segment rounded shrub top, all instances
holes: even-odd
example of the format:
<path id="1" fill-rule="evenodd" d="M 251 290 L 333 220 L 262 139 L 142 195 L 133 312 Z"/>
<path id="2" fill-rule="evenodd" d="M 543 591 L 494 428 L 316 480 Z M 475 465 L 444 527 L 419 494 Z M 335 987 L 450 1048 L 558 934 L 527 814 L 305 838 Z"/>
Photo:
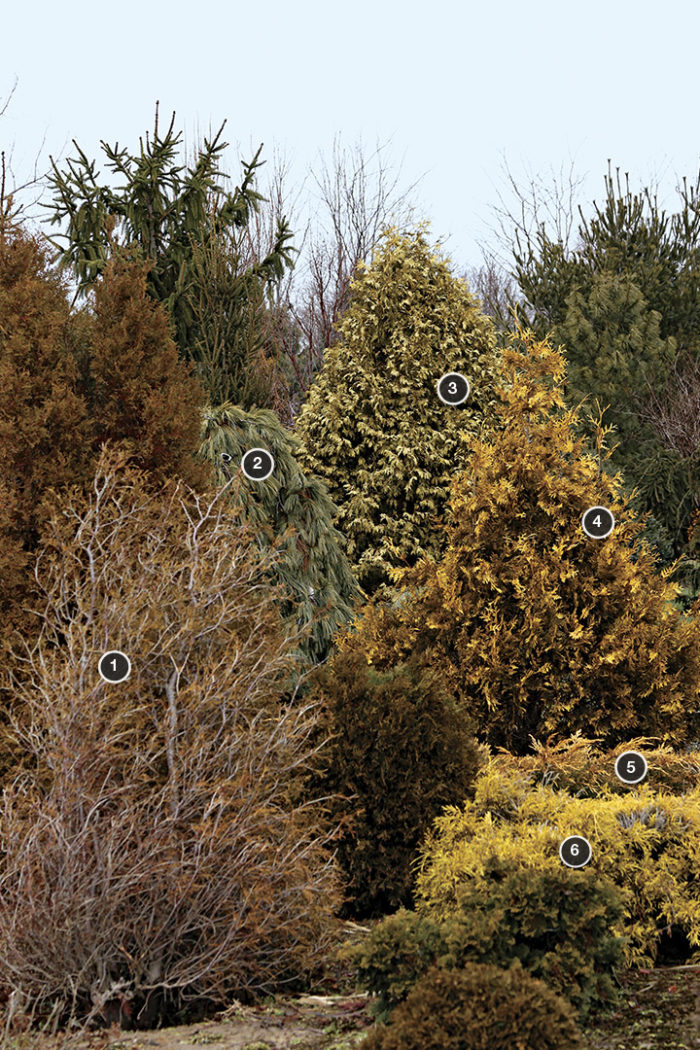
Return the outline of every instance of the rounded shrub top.
<path id="1" fill-rule="evenodd" d="M 449 971 L 434 967 L 413 987 L 406 1000 L 395 1009 L 388 1026 L 377 1026 L 360 1045 L 363 1050 L 511 1050 L 515 1047 L 535 1047 L 539 1050 L 576 1050 L 584 1045 L 571 1005 L 540 981 L 533 978 L 517 963 L 507 971 L 491 965 L 469 963 L 462 970 Z"/>

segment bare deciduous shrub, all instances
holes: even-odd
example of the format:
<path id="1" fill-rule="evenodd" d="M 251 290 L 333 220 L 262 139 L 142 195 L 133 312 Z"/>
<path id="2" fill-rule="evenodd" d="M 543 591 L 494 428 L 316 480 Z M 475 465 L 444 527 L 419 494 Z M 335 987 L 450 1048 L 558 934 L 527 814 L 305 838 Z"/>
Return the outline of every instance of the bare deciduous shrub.
<path id="1" fill-rule="evenodd" d="M 45 599 L 37 645 L 16 645 L 10 676 L 18 703 L 12 725 L 23 760 L 0 802 L 0 991 L 19 995 L 34 1019 L 53 1015 L 57 1024 L 107 1020 L 117 1005 L 133 1025 L 155 1024 L 194 997 L 222 1004 L 227 998 L 295 986 L 321 972 L 322 960 L 337 929 L 341 893 L 318 801 L 294 804 L 296 786 L 314 751 L 309 742 L 317 713 L 311 704 L 282 706 L 278 698 L 290 669 L 295 638 L 280 618 L 264 568 L 273 553 L 260 552 L 253 533 L 222 494 L 197 495 L 179 480 L 155 490 L 147 475 L 134 469 L 124 448 L 104 446 L 89 501 L 79 503 L 76 490 L 50 520 L 37 561 L 36 577 Z M 98 659 L 108 650 L 123 650 L 132 660 L 129 678 L 111 685 L 98 674 Z"/>

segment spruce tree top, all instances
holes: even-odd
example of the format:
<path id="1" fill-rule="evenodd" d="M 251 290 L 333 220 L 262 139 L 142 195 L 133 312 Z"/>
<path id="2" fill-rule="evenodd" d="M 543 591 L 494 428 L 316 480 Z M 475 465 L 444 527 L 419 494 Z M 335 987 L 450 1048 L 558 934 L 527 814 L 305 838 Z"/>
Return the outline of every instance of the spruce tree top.
<path id="1" fill-rule="evenodd" d="M 337 526 L 348 540 L 348 557 L 364 589 L 370 594 L 388 583 L 390 568 L 413 563 L 424 553 L 436 551 L 441 543 L 435 527 L 446 503 L 451 475 L 464 466 L 467 443 L 495 413 L 496 336 L 490 319 L 483 315 L 464 281 L 453 276 L 447 262 L 430 250 L 422 226 L 408 235 L 388 226 L 370 265 L 360 263 L 351 287 L 350 304 L 338 327 L 339 340 L 326 351 L 324 365 L 312 385 L 297 423 L 305 469 L 324 478 L 339 509 Z M 437 395 L 437 382 L 448 372 L 461 372 L 470 383 L 470 395 L 462 406 L 445 405 Z"/>

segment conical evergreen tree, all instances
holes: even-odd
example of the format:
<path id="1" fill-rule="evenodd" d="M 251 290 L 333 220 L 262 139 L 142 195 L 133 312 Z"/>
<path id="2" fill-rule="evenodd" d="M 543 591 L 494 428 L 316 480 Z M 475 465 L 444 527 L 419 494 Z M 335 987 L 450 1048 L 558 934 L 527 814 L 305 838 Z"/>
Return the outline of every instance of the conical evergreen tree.
<path id="1" fill-rule="evenodd" d="M 632 400 L 647 383 L 660 384 L 665 380 L 676 353 L 676 341 L 672 338 L 662 339 L 659 333 L 660 314 L 649 309 L 638 287 L 627 277 L 604 272 L 594 275 L 588 295 L 575 291 L 567 298 L 567 312 L 562 324 L 554 327 L 551 337 L 553 344 L 564 343 L 566 350 L 566 395 L 569 402 L 580 402 L 585 397 L 610 406 L 605 422 L 614 426 L 622 444 L 611 456 L 611 466 L 621 468 L 630 455 L 629 445 L 639 440 L 641 428 L 638 416 L 631 407 Z"/>
<path id="2" fill-rule="evenodd" d="M 389 227 L 370 266 L 360 264 L 351 289 L 351 302 L 340 324 L 338 341 L 326 351 L 324 365 L 311 387 L 295 429 L 302 443 L 303 468 L 323 478 L 339 511 L 337 526 L 348 540 L 348 558 L 367 594 L 389 585 L 392 567 L 411 565 L 423 554 L 437 552 L 440 538 L 434 526 L 445 510 L 451 477 L 464 461 L 467 442 L 493 414 L 495 366 L 498 354 L 492 323 L 481 313 L 465 282 L 452 276 L 448 264 L 430 250 L 423 227 L 410 236 Z M 451 371 L 463 374 L 472 388 L 464 405 L 444 404 L 437 393 L 438 380 Z"/>
<path id="3" fill-rule="evenodd" d="M 658 469 L 659 443 L 656 433 L 639 418 L 639 393 L 651 387 L 659 390 L 666 381 L 676 353 L 676 341 L 671 337 L 663 339 L 660 334 L 661 315 L 648 307 L 637 285 L 626 275 L 604 271 L 594 274 L 588 292 L 574 291 L 568 296 L 566 317 L 552 330 L 551 342 L 564 344 L 567 362 L 565 395 L 568 405 L 576 405 L 588 397 L 588 405 L 582 408 L 578 430 L 590 447 L 595 445 L 595 413 L 590 406 L 596 402 L 606 407 L 605 422 L 614 427 L 616 444 L 606 465 L 609 472 L 622 471 L 628 494 L 636 487 L 634 506 L 640 513 L 651 510 L 654 516 L 647 522 L 644 535 L 669 562 L 674 550 L 682 547 L 685 538 L 687 509 L 674 531 L 668 507 L 684 507 L 683 472 L 664 471 L 664 483 L 659 485 Z"/>
<path id="4" fill-rule="evenodd" d="M 15 628 L 27 629 L 22 607 L 31 589 L 31 559 L 46 515 L 41 496 L 49 486 L 59 486 L 89 478 L 91 423 L 84 403 L 76 388 L 78 371 L 71 351 L 72 321 L 65 283 L 52 271 L 42 241 L 17 228 L 0 230 L 0 475 L 3 497 L 0 503 L 0 612 L 5 636 Z"/>
<path id="5" fill-rule="evenodd" d="M 93 445 L 96 457 L 105 440 L 127 440 L 133 446 L 137 466 L 164 478 L 176 475 L 190 485 L 200 489 L 211 483 L 211 472 L 196 458 L 206 394 L 190 365 L 180 359 L 172 334 L 172 326 L 166 310 L 147 294 L 147 276 L 150 264 L 118 252 L 110 258 L 95 285 L 93 323 L 89 353 L 89 378 L 83 387 L 93 424 Z"/>
<path id="6" fill-rule="evenodd" d="M 564 364 L 560 352 L 518 328 L 524 347 L 504 352 L 504 384 L 499 390 L 505 427 L 491 442 L 475 440 L 469 467 L 454 480 L 446 551 L 440 560 L 425 558 L 413 569 L 393 574 L 405 587 L 405 602 L 390 608 L 375 601 L 367 607 L 355 627 L 340 640 L 341 647 L 358 646 L 379 669 L 396 664 L 415 651 L 446 677 L 486 743 L 524 754 L 534 736 L 592 732 L 610 747 L 635 735 L 658 735 L 675 746 L 697 738 L 700 725 L 700 645 L 696 620 L 679 612 L 672 604 L 678 588 L 656 573 L 651 550 L 639 535 L 642 525 L 621 495 L 621 478 L 602 471 L 604 431 L 598 433 L 599 455 L 597 464 L 574 434 L 576 411 L 562 412 Z M 581 527 L 586 510 L 603 505 L 614 515 L 614 529 L 606 539 L 591 539 Z"/>
<path id="7" fill-rule="evenodd" d="M 175 131 L 175 113 L 165 134 L 159 127 L 157 104 L 154 126 L 135 153 L 101 142 L 109 170 L 122 182 L 118 189 L 99 183 L 94 163 L 75 142 L 77 154 L 62 172 L 53 161 L 49 181 L 54 194 L 50 223 L 64 228 L 56 247 L 63 266 L 70 268 L 81 292 L 86 294 L 107 265 L 117 236 L 123 245 L 136 247 L 152 264 L 147 277 L 148 294 L 167 309 L 173 321 L 175 341 L 183 361 L 192 362 L 212 404 L 233 397 L 232 385 L 243 384 L 234 392 L 236 402 L 247 398 L 251 371 L 257 363 L 260 339 L 256 333 L 241 330 L 242 321 L 254 323 L 258 299 L 292 266 L 291 232 L 285 218 L 280 218 L 267 256 L 245 266 L 235 250 L 264 197 L 254 189 L 262 144 L 251 162 L 243 164 L 244 177 L 232 192 L 225 189 L 219 160 L 228 143 L 221 140 L 225 122 L 211 141 L 205 139 L 191 167 L 177 163 L 182 134 Z"/>
<path id="8" fill-rule="evenodd" d="M 227 484 L 236 476 L 242 477 L 241 486 L 231 487 L 231 498 L 245 507 L 247 520 L 256 527 L 261 547 L 275 543 L 277 554 L 274 570 L 275 580 L 283 586 L 282 613 L 300 625 L 312 624 L 310 635 L 301 642 L 300 651 L 306 661 L 317 664 L 328 655 L 334 633 L 351 619 L 360 591 L 346 558 L 343 537 L 332 523 L 337 513 L 323 480 L 304 474 L 298 463 L 299 444 L 295 436 L 285 429 L 272 411 L 261 409 L 245 411 L 239 406 L 226 404 L 205 410 L 199 455 L 213 465 L 220 483 Z M 247 480 L 241 473 L 241 462 L 245 453 L 256 448 L 266 449 L 274 459 L 274 472 L 264 481 Z"/>

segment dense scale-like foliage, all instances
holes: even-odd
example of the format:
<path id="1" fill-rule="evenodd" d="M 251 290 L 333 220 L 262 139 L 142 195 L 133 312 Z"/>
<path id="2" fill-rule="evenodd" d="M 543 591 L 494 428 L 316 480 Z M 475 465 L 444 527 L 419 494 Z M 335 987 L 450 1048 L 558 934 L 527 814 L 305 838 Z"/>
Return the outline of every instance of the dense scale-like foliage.
<path id="1" fill-rule="evenodd" d="M 361 943 L 345 947 L 340 954 L 355 964 L 359 983 L 376 997 L 375 1010 L 383 1020 L 432 964 L 451 970 L 476 962 L 506 967 L 517 958 L 531 975 L 541 979 L 574 1004 L 584 1019 L 592 1007 L 615 1003 L 618 991 L 613 981 L 613 971 L 622 962 L 623 940 L 610 931 L 623 917 L 623 895 L 609 879 L 600 878 L 591 872 L 525 869 L 510 871 L 495 858 L 486 858 L 484 884 L 459 887 L 458 902 L 447 917 L 403 910 L 379 923 Z"/>
<path id="2" fill-rule="evenodd" d="M 592 846 L 590 870 L 612 880 L 627 896 L 624 921 L 611 931 L 629 939 L 624 951 L 626 966 L 652 965 L 670 949 L 695 962 L 700 958 L 700 897 L 695 873 L 700 862 L 700 789 L 696 787 L 682 796 L 668 794 L 644 783 L 623 797 L 602 791 L 597 798 L 577 798 L 541 784 L 534 788 L 525 773 L 506 773 L 489 763 L 477 778 L 474 800 L 467 800 L 462 807 L 449 807 L 435 820 L 422 845 L 416 869 L 416 907 L 447 918 L 459 904 L 459 886 L 467 883 L 490 893 L 489 858 L 495 857 L 508 870 L 523 868 L 545 872 L 561 870 L 560 843 L 569 835 L 583 835 Z"/>
<path id="3" fill-rule="evenodd" d="M 379 674 L 358 654 L 338 654 L 310 676 L 306 702 L 322 701 L 317 733 L 322 738 L 332 733 L 331 743 L 316 756 L 320 764 L 307 789 L 309 797 L 333 795 L 338 799 L 329 809 L 334 823 L 343 826 L 337 842 L 337 858 L 346 876 L 349 899 L 342 914 L 356 918 L 375 917 L 412 903 L 412 861 L 425 831 L 444 806 L 468 798 L 482 758 L 467 723 L 438 676 L 425 671 L 413 661 Z"/>
<path id="4" fill-rule="evenodd" d="M 88 475 L 91 426 L 86 407 L 77 390 L 78 369 L 71 351 L 73 334 L 66 286 L 51 268 L 41 241 L 16 228 L 7 231 L 3 226 L 0 238 L 0 485 L 3 497 L 0 501 L 0 609 L 4 635 L 16 626 L 28 629 L 27 619 L 20 606 L 31 585 L 30 561 L 45 517 L 41 499 L 48 486 L 74 483 Z"/>
<path id="5" fill-rule="evenodd" d="M 246 519 L 255 526 L 259 542 L 268 546 L 274 542 L 276 551 L 272 577 L 282 588 L 281 608 L 284 616 L 301 625 L 311 624 L 311 631 L 302 638 L 300 648 L 305 661 L 315 663 L 327 658 L 334 633 L 351 619 L 353 606 L 361 593 L 346 558 L 344 538 L 334 526 L 337 511 L 322 480 L 305 474 L 299 466 L 298 457 L 299 446 L 295 436 L 283 427 L 273 412 L 262 409 L 245 410 L 238 406 L 224 404 L 213 408 L 208 406 L 203 415 L 199 449 L 199 455 L 213 466 L 221 485 L 238 475 L 242 484 L 226 491 L 245 509 Z M 240 472 L 241 459 L 247 450 L 262 447 L 272 454 L 275 464 L 272 475 L 264 481 L 249 481 Z"/>
<path id="6" fill-rule="evenodd" d="M 513 1050 L 517 1047 L 545 1050 L 579 1050 L 583 1043 L 571 1006 L 542 982 L 533 978 L 518 965 L 505 970 L 491 965 L 470 964 L 453 972 L 434 967 L 412 989 L 406 1001 L 398 1006 L 388 1025 L 375 1027 L 360 1045 L 363 1050 Z"/>
<path id="7" fill-rule="evenodd" d="M 93 425 L 92 444 L 96 459 L 103 441 L 129 440 L 137 463 L 154 476 L 164 479 L 175 475 L 200 491 L 212 480 L 210 467 L 197 459 L 197 445 L 206 396 L 190 365 L 181 360 L 172 337 L 171 323 L 164 308 L 152 300 L 147 291 L 149 264 L 119 252 L 107 261 L 95 284 L 88 364 L 80 389 L 84 394 Z"/>
<path id="8" fill-rule="evenodd" d="M 447 263 L 432 253 L 422 230 L 410 236 L 387 230 L 369 267 L 361 263 L 352 285 L 350 304 L 340 323 L 338 341 L 326 351 L 324 365 L 313 382 L 295 427 L 302 444 L 302 462 L 307 470 L 324 478 L 339 509 L 338 528 L 347 537 L 349 560 L 367 594 L 389 584 L 390 568 L 414 563 L 422 554 L 439 550 L 441 537 L 435 526 L 445 511 L 450 478 L 465 460 L 467 442 L 494 413 L 494 366 L 498 356 L 492 324 L 480 311 L 465 282 L 452 276 Z M 463 407 L 445 405 L 436 394 L 439 377 L 453 371 L 464 373 L 472 389 Z"/>
<path id="9" fill-rule="evenodd" d="M 655 735 L 676 746 L 698 738 L 700 727 L 700 641 L 695 620 L 672 605 L 678 589 L 657 572 L 648 546 L 639 536 L 642 526 L 619 493 L 620 478 L 608 476 L 584 449 L 571 430 L 577 413 L 564 410 L 561 389 L 564 371 L 562 355 L 520 328 L 503 356 L 504 384 L 498 389 L 503 427 L 489 439 L 472 442 L 469 466 L 453 480 L 445 552 L 437 559 L 425 557 L 414 568 L 392 574 L 404 589 L 401 603 L 370 602 L 339 644 L 366 652 L 368 661 L 383 670 L 415 651 L 450 683 L 483 742 L 523 754 L 529 749 L 531 737 L 566 736 L 577 730 L 595 733 L 609 747 L 635 734 Z M 584 511 L 599 504 L 608 508 L 616 519 L 612 534 L 603 540 L 591 539 L 581 528 Z"/>
<path id="10" fill-rule="evenodd" d="M 334 914 L 342 898 L 328 843 L 330 833 L 319 801 L 295 805 L 299 777 L 310 756 L 313 708 L 286 707 L 280 697 L 294 661 L 293 641 L 285 630 L 268 577 L 271 551 L 260 551 L 250 524 L 216 491 L 199 495 L 178 480 L 156 486 L 152 476 L 128 463 L 128 445 L 104 450 L 89 498 L 76 486 L 46 525 L 36 569 L 43 596 L 42 630 L 36 646 L 23 645 L 10 682 L 26 712 L 14 725 L 16 751 L 27 756 L 25 772 L 4 788 L 0 807 L 0 996 L 21 990 L 24 1008 L 65 1021 L 103 1018 L 121 1001 L 134 1024 L 151 1026 L 175 1014 L 189 996 L 222 1003 L 235 996 L 300 987 L 323 972 L 325 954 L 339 931 Z M 115 684 L 103 680 L 99 661 L 109 649 L 124 652 L 132 662 L 128 678 Z"/>

